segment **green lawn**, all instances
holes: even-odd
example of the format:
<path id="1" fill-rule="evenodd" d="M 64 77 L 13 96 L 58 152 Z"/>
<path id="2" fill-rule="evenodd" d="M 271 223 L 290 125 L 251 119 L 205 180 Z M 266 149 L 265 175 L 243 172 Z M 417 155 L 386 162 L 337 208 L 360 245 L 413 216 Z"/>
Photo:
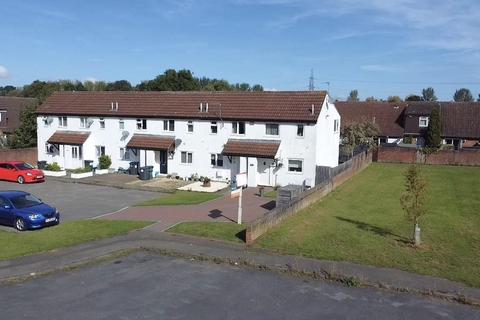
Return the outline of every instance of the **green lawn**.
<path id="1" fill-rule="evenodd" d="M 268 198 L 271 198 L 276 199 L 277 195 L 277 190 L 274 190 L 270 191 L 266 193 L 265 194 L 264 196 Z"/>
<path id="2" fill-rule="evenodd" d="M 151 199 L 141 203 L 137 204 L 137 206 L 151 206 L 174 205 L 189 205 L 198 204 L 212 200 L 216 199 L 222 196 L 223 194 L 218 192 L 214 193 L 199 192 L 187 191 L 177 191 L 173 193 L 163 197 Z"/>
<path id="3" fill-rule="evenodd" d="M 235 223 L 225 222 L 184 222 L 176 225 L 168 230 L 168 232 L 175 233 L 186 234 L 196 236 L 209 238 L 214 239 L 218 239 L 236 242 L 244 242 L 245 236 L 245 225 L 240 225 Z"/>
<path id="4" fill-rule="evenodd" d="M 90 241 L 121 235 L 133 230 L 142 228 L 152 223 L 149 222 L 130 221 L 83 220 L 83 221 L 66 222 L 56 226 L 33 231 L 17 232 L 4 231 L 0 230 L 0 242 L 3 246 L 0 250 L 0 260 L 10 259 L 30 254 L 38 253 L 75 245 Z"/>
<path id="5" fill-rule="evenodd" d="M 418 273 L 442 277 L 480 287 L 480 206 L 480 167 L 426 166 L 422 169 L 429 185 L 429 203 L 430 213 L 421 220 L 423 246 L 418 249 L 412 248 L 408 243 L 412 230 L 411 224 L 406 220 L 399 201 L 404 185 L 403 175 L 408 165 L 386 164 L 373 164 L 364 171 L 337 189 L 324 199 L 299 213 L 274 228 L 257 242 L 257 246 L 288 253 L 329 260 L 341 260 L 385 267 L 391 267 Z M 232 235 L 224 235 L 224 232 L 203 230 L 203 234 L 231 240 Z M 212 225 L 208 228 L 218 228 L 224 225 Z"/>

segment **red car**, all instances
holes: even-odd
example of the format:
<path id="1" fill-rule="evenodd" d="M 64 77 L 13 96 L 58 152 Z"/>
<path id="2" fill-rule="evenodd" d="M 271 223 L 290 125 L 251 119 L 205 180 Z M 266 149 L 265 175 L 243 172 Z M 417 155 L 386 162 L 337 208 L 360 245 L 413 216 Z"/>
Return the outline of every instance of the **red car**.
<path id="1" fill-rule="evenodd" d="M 0 162 L 0 180 L 15 181 L 21 184 L 25 183 L 34 182 L 44 182 L 45 178 L 43 171 L 36 169 L 31 165 L 27 163 L 18 161 L 11 161 L 7 162 Z"/>

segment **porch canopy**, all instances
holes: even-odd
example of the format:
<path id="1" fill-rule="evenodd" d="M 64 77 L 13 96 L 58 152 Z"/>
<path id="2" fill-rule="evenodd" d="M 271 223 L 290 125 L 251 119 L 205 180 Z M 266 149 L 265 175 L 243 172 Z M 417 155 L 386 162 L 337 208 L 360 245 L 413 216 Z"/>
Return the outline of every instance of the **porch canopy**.
<path id="1" fill-rule="evenodd" d="M 250 157 L 265 158 L 274 159 L 280 145 L 280 141 L 274 140 L 240 139 L 229 139 L 225 145 L 222 153 L 223 155 L 232 156 Z"/>
<path id="2" fill-rule="evenodd" d="M 57 131 L 46 141 L 51 144 L 64 145 L 83 145 L 88 138 L 90 134 L 90 132 L 84 132 L 64 131 Z"/>
<path id="3" fill-rule="evenodd" d="M 169 150 L 175 143 L 175 137 L 173 136 L 151 135 L 143 134 L 134 134 L 125 147 L 133 149 L 154 150 Z"/>

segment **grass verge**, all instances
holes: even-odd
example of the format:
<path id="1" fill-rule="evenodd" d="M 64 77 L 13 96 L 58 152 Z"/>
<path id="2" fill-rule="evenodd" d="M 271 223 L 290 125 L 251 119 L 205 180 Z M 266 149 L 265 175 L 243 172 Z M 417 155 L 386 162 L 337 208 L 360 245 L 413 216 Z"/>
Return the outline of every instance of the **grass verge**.
<path id="1" fill-rule="evenodd" d="M 184 234 L 208 238 L 211 239 L 216 239 L 229 241 L 236 242 L 244 242 L 245 238 L 245 225 L 240 225 L 235 223 L 227 222 L 184 222 L 174 226 L 167 231 L 173 233 Z"/>
<path id="2" fill-rule="evenodd" d="M 189 205 L 198 204 L 216 199 L 222 196 L 223 194 L 218 192 L 214 193 L 199 192 L 187 191 L 177 191 L 173 193 L 166 196 L 145 201 L 136 205 L 137 206 L 151 206 L 174 205 Z"/>

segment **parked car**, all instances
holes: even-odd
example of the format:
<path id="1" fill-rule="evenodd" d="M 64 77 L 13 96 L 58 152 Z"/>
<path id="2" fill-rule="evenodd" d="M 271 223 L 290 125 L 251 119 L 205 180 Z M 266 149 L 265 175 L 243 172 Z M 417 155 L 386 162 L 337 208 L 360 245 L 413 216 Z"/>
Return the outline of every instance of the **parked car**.
<path id="1" fill-rule="evenodd" d="M 38 229 L 46 226 L 57 225 L 60 223 L 60 215 L 57 209 L 47 204 L 43 203 L 40 199 L 29 193 L 21 191 L 0 191 L 0 224 L 15 227 L 17 230 L 22 231 L 29 229 Z"/>
<path id="2" fill-rule="evenodd" d="M 25 183 L 38 182 L 45 182 L 45 177 L 43 171 L 36 169 L 31 165 L 27 163 L 18 161 L 11 161 L 7 162 L 0 162 L 0 180 L 15 181 L 21 184 Z"/>

